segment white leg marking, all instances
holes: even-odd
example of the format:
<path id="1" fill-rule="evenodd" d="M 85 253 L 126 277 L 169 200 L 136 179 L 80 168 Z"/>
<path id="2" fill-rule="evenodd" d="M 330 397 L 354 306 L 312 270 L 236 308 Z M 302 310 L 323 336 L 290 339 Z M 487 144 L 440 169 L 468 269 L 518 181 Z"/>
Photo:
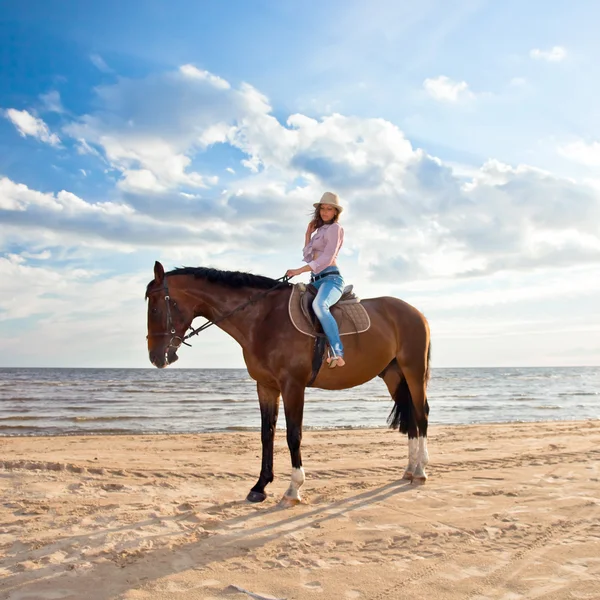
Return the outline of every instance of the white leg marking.
<path id="1" fill-rule="evenodd" d="M 428 478 L 425 472 L 425 467 L 429 461 L 429 458 L 427 448 L 427 437 L 419 437 L 418 460 L 417 468 L 414 473 L 413 481 L 416 479 L 423 482 Z"/>
<path id="2" fill-rule="evenodd" d="M 418 465 L 418 453 L 419 443 L 418 438 L 409 438 L 408 443 L 409 454 L 408 459 L 408 465 L 403 476 L 403 479 L 411 479 Z"/>
<path id="3" fill-rule="evenodd" d="M 289 487 L 285 494 L 285 497 L 293 500 L 300 501 L 299 489 L 303 484 L 305 480 L 305 475 L 303 467 L 298 468 L 293 468 L 292 471 L 290 486 Z"/>
<path id="4" fill-rule="evenodd" d="M 409 441 L 409 467 L 412 472 L 417 465 L 418 461 L 418 450 L 419 438 L 410 438 Z"/>
<path id="5" fill-rule="evenodd" d="M 418 463 L 422 466 L 423 470 L 427 464 L 429 461 L 429 457 L 427 447 L 427 437 L 422 436 L 418 438 L 419 440 Z"/>

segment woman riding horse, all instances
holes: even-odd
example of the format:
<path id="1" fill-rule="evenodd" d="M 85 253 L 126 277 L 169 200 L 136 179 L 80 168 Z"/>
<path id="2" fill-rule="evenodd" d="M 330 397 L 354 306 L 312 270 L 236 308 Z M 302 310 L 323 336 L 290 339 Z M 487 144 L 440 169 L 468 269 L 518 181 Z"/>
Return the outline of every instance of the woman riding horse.
<path id="1" fill-rule="evenodd" d="M 249 375 L 256 381 L 261 415 L 262 460 L 259 478 L 247 496 L 248 501 L 259 502 L 266 499 L 265 487 L 274 480 L 273 464 L 274 440 L 281 397 L 285 408 L 287 439 L 292 467 L 291 481 L 283 500 L 288 505 L 300 502 L 300 488 L 305 480 L 301 451 L 303 413 L 306 386 L 334 390 L 346 389 L 360 385 L 378 376 L 383 379 L 395 403 L 388 419 L 390 426 L 408 434 L 408 463 L 402 479 L 423 483 L 426 479 L 428 408 L 426 390 L 429 377 L 430 335 L 427 320 L 416 308 L 399 299 L 388 296 L 360 300 L 371 320 L 368 330 L 345 336 L 344 358 L 352 364 L 352 369 L 330 369 L 324 364 L 313 379 L 314 338 L 299 331 L 290 319 L 289 304 L 293 288 L 291 284 L 261 276 L 201 267 L 183 267 L 166 273 L 158 260 L 154 267 L 154 279 L 147 285 L 148 313 L 148 347 L 150 362 L 160 369 L 178 360 L 177 351 L 185 339 L 214 324 L 230 335 L 240 344 Z M 186 336 L 194 319 L 200 316 L 209 320 Z M 313 267 L 320 274 L 321 256 L 313 255 Z M 332 213 L 319 207 L 319 216 L 330 222 Z M 326 204 L 340 209 L 335 197 L 325 196 Z M 339 287 L 334 276 L 320 279 L 333 282 L 329 289 Z M 318 252 L 317 233 L 312 238 L 312 251 Z M 339 354 L 340 348 L 333 339 L 333 347 Z M 336 363 L 340 364 L 341 355 L 336 353 Z M 326 242 L 321 246 L 324 252 L 328 247 Z"/>

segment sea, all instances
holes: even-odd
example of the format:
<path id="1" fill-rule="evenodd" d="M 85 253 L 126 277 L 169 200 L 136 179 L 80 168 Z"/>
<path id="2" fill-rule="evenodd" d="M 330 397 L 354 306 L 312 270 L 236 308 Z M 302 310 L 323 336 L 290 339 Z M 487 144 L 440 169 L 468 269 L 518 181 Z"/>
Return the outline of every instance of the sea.
<path id="1" fill-rule="evenodd" d="M 244 369 L 206 369 L 18 368 L 0 368 L 0 436 L 89 435 L 184 433 L 260 430 L 260 416 L 255 383 Z M 433 368 L 428 390 L 431 424 L 462 424 L 600 419 L 600 367 L 523 368 Z M 303 427 L 309 429 L 384 428 L 393 403 L 383 382 L 377 378 L 365 384 L 348 390 L 332 391 L 307 388 Z M 285 428 L 285 414 L 281 407 L 278 428 Z"/>

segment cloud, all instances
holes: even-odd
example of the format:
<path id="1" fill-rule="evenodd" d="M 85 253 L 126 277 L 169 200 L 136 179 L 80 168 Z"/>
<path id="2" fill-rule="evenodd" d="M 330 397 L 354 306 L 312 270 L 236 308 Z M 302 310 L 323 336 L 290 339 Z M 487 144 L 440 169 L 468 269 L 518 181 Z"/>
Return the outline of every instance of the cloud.
<path id="1" fill-rule="evenodd" d="M 82 155 L 86 155 L 86 154 L 94 156 L 101 160 L 105 160 L 102 156 L 99 151 L 92 147 L 83 139 L 76 139 L 76 150 L 78 154 Z"/>
<path id="2" fill-rule="evenodd" d="M 317 119 L 294 113 L 283 123 L 273 116 L 268 98 L 247 83 L 235 88 L 218 76 L 186 64 L 179 69 L 137 80 L 125 79 L 97 89 L 97 111 L 77 118 L 64 128 L 85 152 L 95 152 L 121 175 L 109 201 L 90 203 L 70 193 L 44 194 L 4 179 L 0 192 L 1 219 L 15 230 L 29 228 L 46 236 L 64 234 L 71 245 L 76 235 L 84 236 L 82 244 L 114 245 L 117 252 L 160 246 L 175 256 L 205 252 L 198 247 L 209 247 L 212 260 L 248 263 L 258 270 L 269 262 L 299 255 L 298 248 L 314 201 L 326 188 L 339 192 L 348 209 L 343 215 L 349 231 L 345 248 L 363 274 L 376 281 L 419 279 L 486 276 L 500 271 L 521 271 L 598 261 L 600 206 L 598 190 L 525 165 L 513 166 L 492 160 L 463 172 L 414 146 L 397 126 L 384 119 L 352 117 L 334 113 Z M 202 156 L 217 144 L 228 148 L 224 164 L 212 164 Z M 468 87 L 445 81 L 458 97 L 468 95 Z M 233 150 L 246 169 L 229 168 Z M 230 174 L 219 188 L 217 174 L 225 170 Z"/>
<path id="3" fill-rule="evenodd" d="M 516 87 L 518 88 L 523 87 L 527 85 L 527 81 L 525 78 L 521 77 L 515 77 L 510 80 L 509 85 L 512 87 Z"/>
<path id="4" fill-rule="evenodd" d="M 121 189 L 132 192 L 162 192 L 167 189 L 164 185 L 160 184 L 157 178 L 150 170 L 145 169 L 129 170 L 127 169 L 123 171 L 123 179 L 118 184 Z"/>
<path id="5" fill-rule="evenodd" d="M 567 52 L 565 48 L 561 46 L 553 46 L 550 50 L 532 49 L 529 54 L 532 59 L 539 60 L 543 60 L 549 62 L 559 62 L 565 59 L 567 55 Z"/>
<path id="6" fill-rule="evenodd" d="M 463 100 L 473 99 L 475 96 L 469 89 L 468 84 L 464 81 L 456 82 L 446 76 L 440 76 L 436 78 L 428 78 L 424 80 L 423 85 L 424 89 L 430 96 L 436 100 L 444 102 L 457 102 Z"/>
<path id="7" fill-rule="evenodd" d="M 180 250 L 203 246 L 209 246 L 213 257 L 226 252 L 271 252 L 271 244 L 286 246 L 294 229 L 289 223 L 278 224 L 281 212 L 273 211 L 273 206 L 263 202 L 270 198 L 284 207 L 287 200 L 283 186 L 269 190 L 261 187 L 260 197 L 253 196 L 251 186 L 230 204 L 193 195 L 154 194 L 151 201 L 136 195 L 131 197 L 134 202 L 88 202 L 64 189 L 56 194 L 39 192 L 5 177 L 0 179 L 0 221 L 3 227 L 0 243 L 5 247 L 18 243 L 34 243 L 37 248 L 51 246 L 66 248 L 107 248 L 113 253 L 129 253 L 143 249 Z"/>
<path id="8" fill-rule="evenodd" d="M 114 169 L 121 172 L 123 179 L 120 185 L 129 192 L 161 191 L 182 188 L 207 188 L 219 181 L 215 175 L 205 176 L 192 168 L 192 156 L 212 145 L 227 142 L 235 128 L 257 126 L 260 120 L 276 120 L 268 114 L 271 109 L 262 95 L 246 83 L 235 90 L 223 79 L 190 65 L 184 65 L 180 69 L 139 80 L 122 78 L 116 84 L 97 87 L 97 103 L 100 107 L 97 112 L 83 116 L 65 127 L 65 132 L 79 141 L 82 148 L 99 150 Z"/>
<path id="9" fill-rule="evenodd" d="M 97 112 L 83 116 L 67 126 L 64 131 L 77 140 L 82 151 L 101 152 L 111 166 L 121 173 L 120 188 L 129 193 L 160 193 L 176 190 L 194 194 L 199 190 L 208 190 L 219 182 L 217 175 L 200 173 L 193 169 L 194 158 L 217 144 L 228 144 L 245 154 L 239 162 L 255 177 L 263 169 L 281 171 L 280 176 L 293 178 L 299 175 L 325 180 L 336 186 L 367 185 L 367 174 L 373 185 L 379 178 L 375 146 L 389 137 L 394 147 L 385 149 L 400 158 L 411 149 L 400 130 L 382 120 L 355 120 L 334 114 L 319 122 L 301 115 L 291 115 L 284 127 L 272 114 L 268 99 L 252 86 L 243 83 L 237 90 L 221 78 L 185 64 L 179 70 L 139 80 L 121 80 L 115 84 L 98 88 L 98 103 L 101 107 Z M 345 151 L 350 142 L 352 151 Z"/>
<path id="10" fill-rule="evenodd" d="M 589 166 L 600 166 L 600 142 L 595 142 L 587 143 L 582 140 L 577 140 L 577 141 L 561 146 L 558 149 L 559 154 L 573 161 Z"/>
<path id="11" fill-rule="evenodd" d="M 0 277 L 12 285 L 0 287 L 0 325 L 9 322 L 0 339 L 0 350 L 10 364 L 97 366 L 101 352 L 115 365 L 127 364 L 132 356 L 144 357 L 146 353 L 144 338 L 145 333 L 143 295 L 150 274 L 116 274 L 94 269 L 67 269 L 47 264 L 32 266 L 24 254 L 0 256 Z M 43 344 L 23 344 L 24 337 L 33 331 L 36 339 L 44 340 Z M 14 319 L 19 328 L 13 334 L 10 322 Z"/>
<path id="12" fill-rule="evenodd" d="M 183 75 L 191 79 L 203 80 L 208 82 L 216 88 L 227 90 L 231 87 L 227 81 L 205 70 L 201 70 L 191 64 L 181 65 L 179 70 Z"/>
<path id="13" fill-rule="evenodd" d="M 45 232 L 48 242 L 57 243 L 58 238 L 65 236 L 60 243 L 65 246 L 105 246 L 107 242 L 113 243 L 115 252 L 130 251 L 138 247 L 192 243 L 201 237 L 201 227 L 197 228 L 165 222 L 140 213 L 127 204 L 112 202 L 87 202 L 74 194 L 63 190 L 56 194 L 39 192 L 22 184 L 18 184 L 5 177 L 0 179 L 0 219 L 6 228 L 10 227 L 23 231 L 31 231 L 30 236 L 35 237 L 35 232 Z"/>
<path id="14" fill-rule="evenodd" d="M 486 259 L 486 267 L 475 272 L 492 272 L 505 269 L 522 270 L 543 266 L 571 265 L 600 258 L 598 253 L 600 238 L 595 224 L 600 218 L 600 203 L 598 193 L 593 189 L 527 166 L 511 167 L 496 161 L 490 161 L 482 167 L 479 175 L 465 188 L 465 198 L 471 202 L 468 211 L 449 210 L 443 222 L 451 229 L 454 238 L 461 241 L 464 247 Z"/>
<path id="15" fill-rule="evenodd" d="M 42 119 L 35 117 L 25 110 L 20 111 L 12 108 L 4 111 L 4 116 L 14 124 L 22 137 L 31 136 L 51 145 L 56 146 L 60 144 L 60 138 L 55 134 L 50 132 L 48 127 Z"/>
<path id="16" fill-rule="evenodd" d="M 62 104 L 59 92 L 55 90 L 49 92 L 40 96 L 44 106 L 44 110 L 48 112 L 63 113 L 65 112 L 64 108 Z"/>
<path id="17" fill-rule="evenodd" d="M 465 184 L 461 184 L 446 166 L 426 155 L 417 154 L 409 164 L 402 178 L 402 187 L 373 189 L 364 201 L 350 197 L 352 214 L 360 213 L 359 222 L 352 228 L 361 240 L 356 244 L 362 266 L 376 279 L 384 281 L 401 272 L 406 279 L 436 277 L 480 276 L 502 271 L 523 271 L 600 262 L 600 234 L 596 225 L 600 220 L 600 196 L 597 190 L 526 166 L 513 167 L 494 160 L 484 164 L 476 175 Z M 379 227 L 374 228 L 375 219 L 379 219 Z"/>
<path id="18" fill-rule="evenodd" d="M 89 58 L 93 65 L 99 70 L 104 73 L 113 73 L 113 71 L 107 64 L 101 56 L 97 54 L 91 54 Z"/>
<path id="19" fill-rule="evenodd" d="M 31 253 L 26 251 L 21 253 L 21 257 L 26 259 L 43 260 L 47 260 L 51 258 L 53 254 L 49 250 L 45 250 L 38 253 Z"/>
<path id="20" fill-rule="evenodd" d="M 599 193 L 592 188 L 522 164 L 516 167 L 492 160 L 468 174 L 455 175 L 453 169 L 421 150 L 415 150 L 397 127 L 383 119 L 363 119 L 334 115 L 317 120 L 294 114 L 286 123 L 293 129 L 278 140 L 255 131 L 244 146 L 259 163 L 289 180 L 300 175 L 312 183 L 306 190 L 298 190 L 298 197 L 316 195 L 316 190 L 333 188 L 340 191 L 349 209 L 344 218 L 353 233 L 348 240 L 362 267 L 375 280 L 388 281 L 402 276 L 406 279 L 485 275 L 504 270 L 516 271 L 600 261 L 600 237 L 595 225 L 600 219 Z M 270 143 L 283 150 L 267 161 L 263 148 Z M 239 207 L 230 199 L 230 206 Z"/>

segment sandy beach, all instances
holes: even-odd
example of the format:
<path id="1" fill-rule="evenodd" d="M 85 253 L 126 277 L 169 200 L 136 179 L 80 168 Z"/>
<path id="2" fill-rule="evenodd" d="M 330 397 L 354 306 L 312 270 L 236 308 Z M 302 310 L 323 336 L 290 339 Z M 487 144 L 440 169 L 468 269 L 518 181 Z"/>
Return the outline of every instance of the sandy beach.
<path id="1" fill-rule="evenodd" d="M 289 482 L 290 466 L 284 431 L 277 434 L 275 462 L 276 476 L 265 502 L 254 506 L 244 500 L 260 469 L 260 437 L 259 432 L 187 435 L 0 438 L 0 598 L 14 600 L 89 599 L 295 599 L 494 599 L 600 599 L 600 421 L 430 427 L 428 483 L 419 487 L 401 480 L 408 448 L 403 435 L 387 430 L 306 431 L 302 447 L 305 470 L 304 504 L 284 510 L 277 505 Z"/>

